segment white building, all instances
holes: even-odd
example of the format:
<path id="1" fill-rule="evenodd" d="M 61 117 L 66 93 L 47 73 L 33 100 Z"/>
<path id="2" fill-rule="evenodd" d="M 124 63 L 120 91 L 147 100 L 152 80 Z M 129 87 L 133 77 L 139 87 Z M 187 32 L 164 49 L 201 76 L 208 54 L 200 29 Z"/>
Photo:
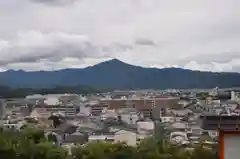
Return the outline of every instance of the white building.
<path id="1" fill-rule="evenodd" d="M 188 142 L 188 140 L 187 133 L 185 132 L 181 132 L 175 131 L 177 132 L 172 132 L 170 135 L 170 142 L 178 144 L 183 144 L 187 142 Z"/>
<path id="2" fill-rule="evenodd" d="M 88 137 L 88 141 L 114 141 L 114 135 L 106 135 L 102 134 L 104 135 L 91 135 Z"/>
<path id="3" fill-rule="evenodd" d="M 172 129 L 176 130 L 180 130 L 185 131 L 187 127 L 187 123 L 177 122 L 176 122 L 172 124 L 171 127 Z"/>
<path id="4" fill-rule="evenodd" d="M 153 131 L 155 126 L 153 121 L 140 121 L 138 122 L 137 123 L 137 129 L 138 133 L 143 133 L 151 131 Z"/>
<path id="5" fill-rule="evenodd" d="M 59 98 L 57 97 L 47 97 L 44 101 L 45 104 L 50 105 L 55 105 L 59 104 Z"/>
<path id="6" fill-rule="evenodd" d="M 121 131 L 117 131 L 114 136 L 114 142 L 123 142 L 130 146 L 136 146 L 137 142 L 137 134 L 133 132 L 124 130 L 119 130 Z"/>
<path id="7" fill-rule="evenodd" d="M 217 131 L 208 131 L 209 136 L 212 138 L 217 138 L 219 136 L 219 132 Z"/>
<path id="8" fill-rule="evenodd" d="M 163 116 L 161 117 L 160 118 L 162 123 L 174 123 L 175 122 L 175 118 L 172 116 Z"/>
<path id="9" fill-rule="evenodd" d="M 135 112 L 131 112 L 129 113 L 125 113 L 121 114 L 121 120 L 129 124 L 136 124 L 139 119 L 139 115 Z"/>
<path id="10" fill-rule="evenodd" d="M 106 120 L 108 118 L 117 118 L 118 116 L 118 114 L 114 111 L 116 110 L 109 110 L 105 109 L 107 110 L 104 109 L 102 114 L 100 116 L 101 121 L 102 120 Z"/>
<path id="11" fill-rule="evenodd" d="M 90 116 L 91 112 L 90 106 L 89 108 L 86 104 L 80 104 L 75 106 L 76 110 L 79 108 L 79 111 L 76 113 L 86 116 Z"/>

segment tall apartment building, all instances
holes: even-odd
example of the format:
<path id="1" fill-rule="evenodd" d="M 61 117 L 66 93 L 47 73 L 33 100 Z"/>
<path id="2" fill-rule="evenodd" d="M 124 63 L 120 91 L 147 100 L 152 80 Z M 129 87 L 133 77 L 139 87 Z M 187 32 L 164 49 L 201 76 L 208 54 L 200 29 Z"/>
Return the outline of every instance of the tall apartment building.
<path id="1" fill-rule="evenodd" d="M 41 112 L 57 113 L 61 113 L 65 115 L 65 116 L 69 116 L 70 117 L 74 116 L 78 113 L 79 109 L 78 106 L 72 105 L 40 105 L 36 106 L 38 108 L 43 110 Z"/>
<path id="2" fill-rule="evenodd" d="M 171 97 L 167 97 L 163 98 L 147 98 L 127 99 L 122 99 L 104 100 L 100 101 L 100 105 L 103 105 L 109 109 L 113 109 L 130 108 L 135 108 L 135 109 L 143 114 L 145 118 L 149 118 L 160 119 L 161 116 L 164 116 L 167 108 L 177 108 L 178 106 L 179 98 Z M 102 108 L 100 107 L 96 108 L 93 109 L 96 109 L 102 110 Z"/>

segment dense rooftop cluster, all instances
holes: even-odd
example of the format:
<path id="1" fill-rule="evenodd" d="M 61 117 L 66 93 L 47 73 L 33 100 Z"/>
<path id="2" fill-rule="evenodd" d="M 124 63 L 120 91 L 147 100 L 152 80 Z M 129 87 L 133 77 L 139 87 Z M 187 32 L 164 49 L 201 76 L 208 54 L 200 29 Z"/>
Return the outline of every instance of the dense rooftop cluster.
<path id="1" fill-rule="evenodd" d="M 217 154 L 216 147 L 218 147 L 218 137 L 219 133 L 215 128 L 208 129 L 202 126 L 202 116 L 207 114 L 218 115 L 225 115 L 238 114 L 239 110 L 239 96 L 237 91 L 221 90 L 217 88 L 210 90 L 167 90 L 163 91 L 151 90 L 135 90 L 88 94 L 49 94 L 43 95 L 39 94 L 26 96 L 25 98 L 15 98 L 1 99 L 0 104 L 0 113 L 2 130 L 2 134 L 8 141 L 1 144 L 9 143 L 13 144 L 12 138 L 15 139 L 14 135 L 21 137 L 26 127 L 30 127 L 40 131 L 43 136 L 54 136 L 54 144 L 50 143 L 50 147 L 54 147 L 52 151 L 61 151 L 61 155 L 66 156 L 64 149 L 71 149 L 77 146 L 79 150 L 77 151 L 84 153 L 78 155 L 89 155 L 90 148 L 100 146 L 105 148 L 116 147 L 117 151 L 131 152 L 130 158 L 134 158 L 133 154 L 142 154 L 138 151 L 151 151 L 149 155 L 153 155 L 157 158 L 162 155 L 173 155 L 181 153 L 184 156 L 193 154 L 197 151 L 205 151 L 209 149 L 214 153 L 212 158 Z M 159 149 L 159 142 L 168 148 L 161 148 L 157 154 L 152 154 L 153 149 Z M 151 140 L 147 148 L 141 144 Z M 99 153 L 103 153 L 107 152 L 112 151 L 101 149 Z M 44 144 L 49 146 L 49 142 L 44 139 Z M 144 158 L 141 155 L 136 158 Z M 19 142 L 23 140 L 18 138 Z M 123 152 L 115 152 L 121 154 Z M 201 147 L 201 149 L 195 149 Z"/>

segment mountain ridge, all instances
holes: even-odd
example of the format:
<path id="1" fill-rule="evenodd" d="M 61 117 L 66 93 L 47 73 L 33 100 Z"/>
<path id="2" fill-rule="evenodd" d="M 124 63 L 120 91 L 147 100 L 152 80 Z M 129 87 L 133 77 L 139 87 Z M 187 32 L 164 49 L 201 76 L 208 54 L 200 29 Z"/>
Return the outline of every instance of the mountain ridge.
<path id="1" fill-rule="evenodd" d="M 216 71 L 203 71 L 199 70 L 189 69 L 178 67 L 166 67 L 162 68 L 154 67 L 146 67 L 130 64 L 122 61 L 118 59 L 115 58 L 107 61 L 105 61 L 101 62 L 96 64 L 92 66 L 89 66 L 81 68 L 67 68 L 55 70 L 46 70 L 30 71 L 25 71 L 21 69 L 16 69 L 18 70 L 12 69 L 11 69 L 4 71 L 0 72 L 1 75 L 1 73 L 10 72 L 55 72 L 67 70 L 78 70 L 85 69 L 98 66 L 98 65 L 107 64 L 116 63 L 114 62 L 119 63 L 135 67 L 143 68 L 148 69 L 157 69 L 162 70 L 175 69 L 189 71 L 201 72 L 218 73 L 240 74 L 240 73 L 236 72 L 232 72 Z"/>
<path id="2" fill-rule="evenodd" d="M 220 72 L 215 72 L 197 71 L 186 69 L 179 68 L 175 67 L 158 69 L 160 68 L 149 68 L 138 66 L 133 65 L 125 63 L 117 59 L 113 59 L 95 65 L 83 68 L 70 68 L 54 71 L 36 71 L 28 72 L 21 70 L 11 70 L 3 72 L 0 72 L 0 85 L 4 85 L 9 86 L 15 88 L 27 87 L 32 88 L 47 88 L 59 86 L 65 86 L 86 85 L 100 87 L 108 87 L 119 89 L 142 89 L 151 88 L 155 89 L 176 88 L 210 88 L 218 86 L 219 87 L 236 87 L 240 86 L 240 73 Z"/>

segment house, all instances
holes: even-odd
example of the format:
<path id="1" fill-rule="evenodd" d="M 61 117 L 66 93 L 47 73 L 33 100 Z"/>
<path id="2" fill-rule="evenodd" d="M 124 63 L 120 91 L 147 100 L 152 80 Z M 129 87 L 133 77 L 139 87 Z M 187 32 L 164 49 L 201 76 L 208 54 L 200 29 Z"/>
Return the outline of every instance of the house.
<path id="1" fill-rule="evenodd" d="M 182 143 L 188 142 L 187 132 L 186 134 L 186 132 L 182 132 L 176 131 L 171 133 L 170 134 L 170 142 L 180 144 L 184 144 Z"/>
<path id="2" fill-rule="evenodd" d="M 185 123 L 179 122 L 175 122 L 177 123 L 173 123 L 170 127 L 171 129 L 177 131 L 175 130 L 181 131 L 185 131 L 187 127 L 187 124 Z"/>
<path id="3" fill-rule="evenodd" d="M 101 134 L 95 134 L 89 135 L 88 140 L 88 141 L 92 142 L 90 141 L 109 141 L 113 142 L 114 140 L 114 133 L 103 133 Z"/>
<path id="4" fill-rule="evenodd" d="M 123 130 L 119 130 L 121 131 L 117 131 L 114 136 L 114 142 L 123 142 L 130 146 L 136 146 L 137 142 L 137 134 L 134 132 Z"/>
<path id="5" fill-rule="evenodd" d="M 208 135 L 213 139 L 215 139 L 219 136 L 219 132 L 217 131 L 212 130 L 213 131 L 209 130 L 211 131 L 208 131 Z"/>
<path id="6" fill-rule="evenodd" d="M 128 124 L 136 124 L 139 119 L 140 119 L 139 114 L 140 113 L 134 112 L 130 112 L 128 113 L 122 113 L 120 116 L 122 121 Z"/>
<path id="7" fill-rule="evenodd" d="M 24 121 L 20 121 L 18 122 L 7 122 L 3 124 L 3 128 L 8 129 L 13 129 L 20 130 L 22 126 L 26 124 L 26 122 Z"/>
<path id="8" fill-rule="evenodd" d="M 87 136 L 82 133 L 78 132 L 75 132 L 71 134 L 64 134 L 62 144 L 64 144 L 64 145 L 73 143 L 76 144 L 82 144 L 86 143 L 88 138 L 87 137 Z"/>
<path id="9" fill-rule="evenodd" d="M 183 117 L 187 115 L 192 113 L 193 112 L 189 109 L 183 109 L 179 110 L 171 110 L 170 112 L 175 116 L 179 117 Z"/>
<path id="10" fill-rule="evenodd" d="M 175 118 L 172 116 L 163 116 L 161 117 L 160 118 L 162 123 L 174 123 L 175 122 Z"/>
<path id="11" fill-rule="evenodd" d="M 189 126 L 188 127 L 188 133 L 190 133 L 190 134 L 199 136 L 203 134 L 203 131 L 200 125 L 191 125 Z"/>
<path id="12" fill-rule="evenodd" d="M 102 120 L 106 120 L 108 118 L 116 118 L 117 120 L 118 114 L 114 111 L 116 110 L 110 110 L 104 109 L 100 116 L 101 121 Z"/>
<path id="13" fill-rule="evenodd" d="M 48 105 L 55 105 L 59 104 L 59 98 L 57 97 L 47 97 L 44 101 L 45 104 Z"/>
<path id="14" fill-rule="evenodd" d="M 42 108 L 37 108 L 33 109 L 34 110 L 30 113 L 30 117 L 35 118 L 48 118 L 51 114 L 51 112 L 48 112 L 46 109 Z"/>
<path id="15" fill-rule="evenodd" d="M 137 132 L 140 133 L 144 133 L 153 132 L 155 127 L 155 125 L 153 121 L 149 120 L 147 121 L 138 121 L 137 124 Z"/>

